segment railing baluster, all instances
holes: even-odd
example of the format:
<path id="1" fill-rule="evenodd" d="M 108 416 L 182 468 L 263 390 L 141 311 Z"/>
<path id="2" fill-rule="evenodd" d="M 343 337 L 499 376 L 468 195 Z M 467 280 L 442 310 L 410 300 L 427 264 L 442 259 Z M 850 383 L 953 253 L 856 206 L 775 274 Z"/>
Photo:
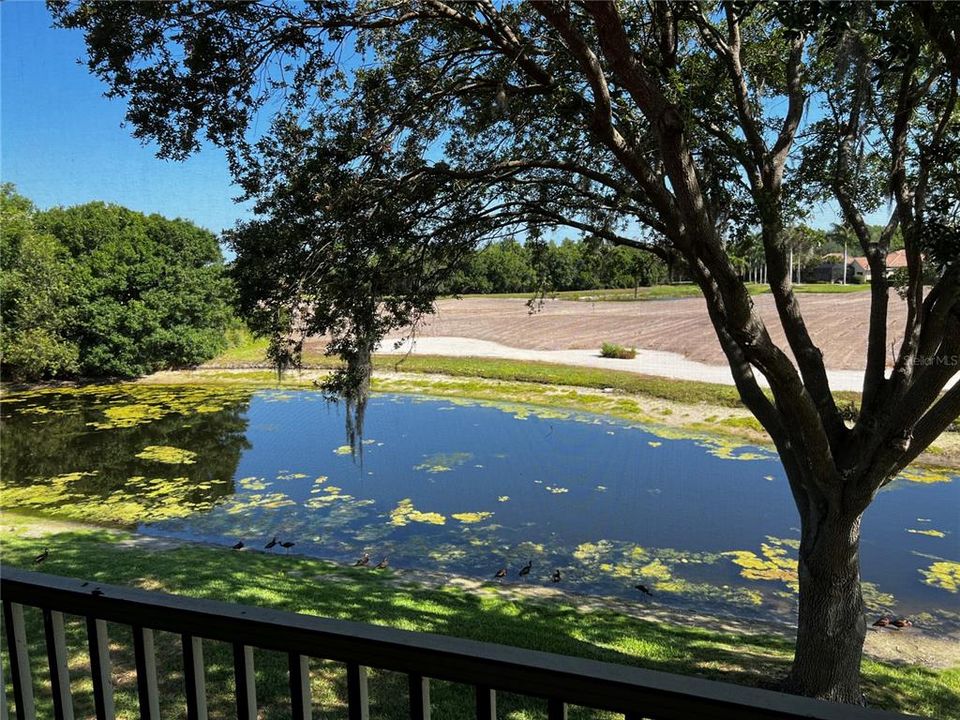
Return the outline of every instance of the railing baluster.
<path id="1" fill-rule="evenodd" d="M 411 720 L 430 720 L 430 690 L 429 679 L 419 675 L 411 674 L 409 677 L 409 690 L 410 716 Z"/>
<path id="2" fill-rule="evenodd" d="M 304 656 L 293 653 L 288 654 L 289 676 L 292 716 L 296 720 L 311 720 L 312 714 L 312 701 L 308 659 Z"/>
<path id="3" fill-rule="evenodd" d="M 347 663 L 348 715 L 349 720 L 369 720 L 369 706 L 366 667 L 353 663 Z"/>
<path id="4" fill-rule="evenodd" d="M 3 602 L 3 610 L 6 636 L 10 661 L 11 680 L 13 685 L 16 713 L 18 720 L 36 720 L 32 681 L 22 605 L 17 603 Z"/>
<path id="5" fill-rule="evenodd" d="M 54 705 L 49 711 L 44 678 L 43 720 L 72 716 L 64 616 L 85 617 L 94 687 L 101 685 L 104 698 L 95 698 L 98 718 L 106 713 L 109 666 L 108 641 L 105 622 L 132 628 L 142 719 L 159 720 L 154 632 L 176 633 L 185 639 L 186 676 L 193 670 L 197 680 L 187 679 L 188 687 L 202 687 L 203 666 L 200 642 L 191 636 L 196 633 L 233 649 L 239 718 L 255 720 L 254 647 L 287 654 L 292 668 L 291 691 L 305 706 L 309 701 L 309 675 L 301 652 L 351 661 L 345 665 L 350 720 L 368 720 L 367 663 L 408 676 L 411 718 L 428 718 L 431 712 L 427 676 L 475 688 L 475 714 L 482 720 L 496 720 L 496 691 L 545 699 L 549 720 L 566 717 L 564 704 L 613 712 L 625 720 L 652 718 L 747 718 L 775 720 L 894 720 L 902 715 L 738 686 L 583 659 L 558 656 L 466 640 L 301 615 L 105 585 L 89 591 L 90 582 L 4 567 L 0 582 L 2 612 L 8 650 L 7 668 L 0 667 L 0 689 L 5 669 L 10 671 L 13 687 L 5 713 L 13 720 L 37 720 L 32 674 L 47 676 L 47 667 L 30 667 L 31 655 L 42 651 L 28 646 L 24 621 L 42 613 L 44 636 L 29 640 L 45 644 Z M 139 623 L 149 623 L 155 630 L 144 630 Z M 24 611 L 24 604 L 37 609 Z"/>
<path id="6" fill-rule="evenodd" d="M 253 655 L 253 648 L 238 642 L 234 644 L 234 660 L 237 713 L 238 720 L 257 720 L 257 709 L 255 683 Z"/>
<path id="7" fill-rule="evenodd" d="M 494 689 L 486 686 L 476 685 L 476 712 L 477 720 L 496 720 L 496 693 Z"/>
<path id="8" fill-rule="evenodd" d="M 134 645 L 140 715 L 141 720 L 160 720 L 159 698 L 153 630 L 134 625 L 133 629 Z"/>
<path id="9" fill-rule="evenodd" d="M 188 635 L 181 635 L 184 669 L 184 681 L 188 720 L 207 720 L 207 713 L 203 651 L 201 638 Z"/>
<path id="10" fill-rule="evenodd" d="M 0 659 L 0 720 L 9 720 L 6 692 L 5 674 L 3 670 L 2 659 Z"/>
<path id="11" fill-rule="evenodd" d="M 548 698 L 548 720 L 567 720 L 567 706 L 562 700 L 555 698 Z"/>
<path id="12" fill-rule="evenodd" d="M 114 720 L 115 712 L 107 631 L 105 621 L 89 616 L 86 619 L 91 672 L 96 716 L 98 720 Z"/>
<path id="13" fill-rule="evenodd" d="M 53 700 L 55 720 L 73 720 L 74 716 L 69 681 L 69 676 L 63 616 L 61 612 L 44 609 L 43 616 L 47 651 Z"/>

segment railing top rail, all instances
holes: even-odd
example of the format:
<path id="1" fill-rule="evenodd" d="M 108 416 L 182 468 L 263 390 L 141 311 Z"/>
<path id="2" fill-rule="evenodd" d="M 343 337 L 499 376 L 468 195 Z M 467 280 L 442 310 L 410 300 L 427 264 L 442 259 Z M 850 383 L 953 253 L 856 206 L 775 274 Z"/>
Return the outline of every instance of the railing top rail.
<path id="1" fill-rule="evenodd" d="M 626 712 L 641 707 L 648 716 L 686 718 L 698 716 L 733 719 L 770 718 L 821 720 L 902 720 L 911 716 L 820 701 L 761 689 L 633 667 L 427 633 L 409 631 L 269 609 L 114 586 L 4 567 L 0 579 L 3 600 L 124 624 L 230 642 L 239 641 L 256 647 L 364 665 L 540 697 L 555 697 L 559 692 L 569 704 Z"/>

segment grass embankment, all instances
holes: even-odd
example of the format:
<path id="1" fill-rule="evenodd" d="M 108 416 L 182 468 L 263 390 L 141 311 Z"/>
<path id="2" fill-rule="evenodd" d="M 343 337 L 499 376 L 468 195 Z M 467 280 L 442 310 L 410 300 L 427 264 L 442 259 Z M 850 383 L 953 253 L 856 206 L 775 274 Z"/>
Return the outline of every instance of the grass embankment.
<path id="1" fill-rule="evenodd" d="M 466 592 L 455 588 L 431 589 L 395 581 L 393 573 L 341 567 L 301 557 L 242 552 L 199 545 L 152 546 L 151 542 L 120 532 L 53 526 L 40 538 L 30 519 L 6 514 L 0 535 L 5 565 L 32 568 L 31 559 L 43 545 L 51 550 L 43 572 L 175 593 L 179 595 L 229 601 L 487 641 L 751 685 L 762 685 L 786 673 L 793 650 L 789 639 L 769 635 L 735 634 L 642 620 L 603 610 L 585 612 L 563 603 L 549 604 L 500 598 L 491 582 L 489 592 Z M 863 665 L 865 693 L 871 705 L 946 719 L 960 717 L 960 667 L 941 671 L 912 666 L 895 666 L 867 660 Z M 257 696 L 264 720 L 289 717 L 286 657 L 258 650 L 255 657 Z M 227 645 L 206 641 L 204 649 L 211 718 L 227 718 L 234 712 L 232 655 Z M 128 627 L 109 628 L 119 718 L 138 717 L 132 645 Z M 161 673 L 161 712 L 165 718 L 185 715 L 179 642 L 175 636 L 157 632 L 158 666 L 175 670 Z M 342 667 L 332 663 L 312 662 L 314 717 L 340 717 L 345 713 L 345 678 Z M 89 668 L 86 664 L 84 628 L 79 618 L 70 618 L 67 626 L 71 676 L 78 714 L 85 717 L 93 714 Z M 405 677 L 374 671 L 370 679 L 371 716 L 388 719 L 407 717 Z M 471 688 L 436 681 L 430 690 L 436 717 L 472 717 L 473 697 Z M 28 629 L 41 717 L 51 716 L 49 688 L 41 681 L 45 671 L 42 623 L 39 613 L 28 610 Z M 543 702 L 504 694 L 497 698 L 501 716 L 521 720 L 546 717 Z M 573 709 L 570 718 L 606 718 L 610 715 Z"/>
<path id="2" fill-rule="evenodd" d="M 492 358 L 378 354 L 374 358 L 375 372 L 395 372 L 444 375 L 503 381 L 612 390 L 681 402 L 714 404 L 726 407 L 743 407 L 735 387 L 694 381 L 676 380 L 618 370 L 574 366 L 540 362 Z M 265 340 L 255 340 L 233 348 L 202 366 L 213 369 L 232 368 L 267 368 Z M 306 369 L 329 369 L 339 366 L 340 362 L 319 352 L 306 350 L 301 361 Z M 295 382 L 296 373 L 289 372 L 284 380 Z M 856 393 L 839 393 L 844 397 L 856 397 Z"/>
<path id="3" fill-rule="evenodd" d="M 573 301 L 594 302 L 625 302 L 662 300 L 697 297 L 703 297 L 699 287 L 693 284 L 676 284 L 644 287 L 636 289 L 606 289 L 559 291 L 546 293 L 545 298 Z M 805 294 L 840 294 L 864 291 L 870 288 L 870 284 L 853 284 L 845 285 L 821 283 L 793 284 L 793 292 Z M 535 297 L 535 292 L 519 293 L 467 294 L 459 297 L 469 298 L 514 299 L 529 299 Z M 749 283 L 745 285 L 751 295 L 765 294 L 771 290 L 767 284 Z"/>

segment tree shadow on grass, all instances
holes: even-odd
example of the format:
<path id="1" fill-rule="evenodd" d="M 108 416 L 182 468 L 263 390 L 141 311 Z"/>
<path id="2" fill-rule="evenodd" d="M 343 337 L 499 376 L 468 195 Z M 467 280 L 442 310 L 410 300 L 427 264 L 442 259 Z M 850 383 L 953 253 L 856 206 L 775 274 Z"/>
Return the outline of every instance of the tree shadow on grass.
<path id="1" fill-rule="evenodd" d="M 754 686 L 787 673 L 793 644 L 780 637 L 737 635 L 647 621 L 603 611 L 586 613 L 562 604 L 520 603 L 460 590 L 433 590 L 390 581 L 389 573 L 341 567 L 308 558 L 187 545 L 159 551 L 137 546 L 117 547 L 117 534 L 95 531 L 53 533 L 41 540 L 51 551 L 43 572 L 179 594 L 472 639 Z M 872 704 L 942 717 L 956 717 L 957 695 L 936 672 L 920 668 L 898 668 L 868 662 L 864 687 Z M 263 719 L 290 717 L 286 655 L 258 650 L 255 657 L 257 693 Z M 210 718 L 234 716 L 232 648 L 223 643 L 204 641 Z M 175 634 L 157 633 L 156 642 L 164 717 L 182 717 L 185 711 L 180 640 Z M 119 717 L 137 717 L 136 685 L 130 628 L 109 628 Z M 344 668 L 336 663 L 313 661 L 312 683 L 316 718 L 346 717 Z M 393 673 L 373 671 L 369 684 L 373 716 L 390 719 L 408 717 L 406 677 Z M 84 623 L 69 622 L 67 628 L 78 715 L 93 714 Z M 473 714 L 473 690 L 460 684 L 433 682 L 432 702 L 437 717 L 465 717 Z M 41 615 L 31 611 L 27 619 L 39 705 L 50 708 Z M 546 717 L 545 703 L 535 699 L 504 694 L 499 700 L 502 716 L 517 720 Z M 4 563 L 29 568 L 39 540 L 5 536 Z M 572 708 L 571 718 L 606 718 L 609 714 Z"/>

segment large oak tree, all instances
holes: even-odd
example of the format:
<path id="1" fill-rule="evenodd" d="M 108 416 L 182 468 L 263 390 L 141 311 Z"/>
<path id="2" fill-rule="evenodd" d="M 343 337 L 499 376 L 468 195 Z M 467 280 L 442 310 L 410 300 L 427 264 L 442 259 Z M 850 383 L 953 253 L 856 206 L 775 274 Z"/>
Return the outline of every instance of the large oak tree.
<path id="1" fill-rule="evenodd" d="M 429 311 L 440 279 L 483 239 L 520 232 L 533 244 L 552 228 L 569 227 L 613 243 L 645 247 L 670 262 L 681 260 L 704 293 L 712 322 L 744 403 L 767 429 L 780 454 L 801 519 L 799 615 L 795 661 L 785 685 L 791 691 L 846 702 L 860 702 L 859 669 L 866 628 L 859 582 L 860 519 L 873 498 L 960 414 L 960 385 L 946 391 L 960 356 L 960 263 L 958 259 L 958 10 L 945 3 L 775 3 L 390 0 L 222 3 L 195 0 L 142 4 L 50 1 L 59 24 L 85 30 L 91 70 L 129 103 L 128 118 L 138 137 L 157 141 L 164 156 L 182 158 L 208 141 L 228 148 L 237 180 L 261 215 L 232 234 L 249 309 L 261 308 L 264 326 L 333 333 L 335 350 L 349 358 L 347 386 L 364 383 L 371 350 L 385 331 Z M 874 270 L 862 410 L 855 424 L 845 423 L 834 401 L 821 352 L 809 335 L 789 274 L 787 227 L 816 202 L 835 200 Z M 727 244 L 757 232 L 787 348 L 774 343 L 739 276 Z M 901 337 L 886 336 L 890 289 L 882 268 L 891 238 L 899 227 L 910 264 L 900 288 L 909 309 Z M 865 219 L 886 204 L 892 211 L 882 234 L 871 234 Z M 885 368 L 889 344 L 898 346 L 892 373 Z"/>

